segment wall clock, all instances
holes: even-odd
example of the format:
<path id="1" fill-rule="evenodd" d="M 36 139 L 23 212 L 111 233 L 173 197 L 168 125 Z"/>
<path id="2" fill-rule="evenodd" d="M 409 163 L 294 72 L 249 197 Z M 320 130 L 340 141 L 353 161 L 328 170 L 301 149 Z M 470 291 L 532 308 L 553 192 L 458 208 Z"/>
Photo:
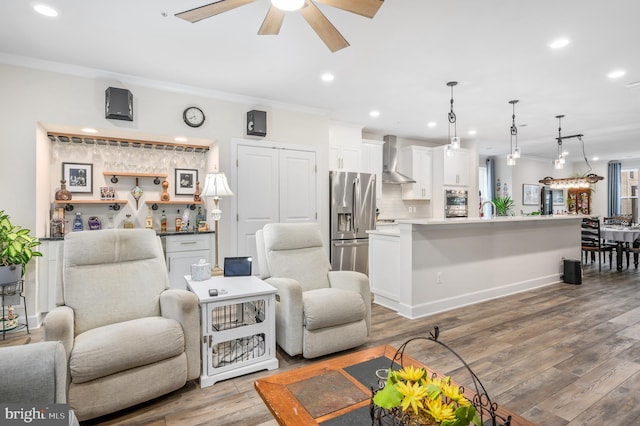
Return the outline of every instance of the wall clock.
<path id="1" fill-rule="evenodd" d="M 196 107 L 189 107 L 184 110 L 183 115 L 183 119 L 186 124 L 191 127 L 201 127 L 205 120 L 205 116 L 203 112 L 200 108 Z"/>

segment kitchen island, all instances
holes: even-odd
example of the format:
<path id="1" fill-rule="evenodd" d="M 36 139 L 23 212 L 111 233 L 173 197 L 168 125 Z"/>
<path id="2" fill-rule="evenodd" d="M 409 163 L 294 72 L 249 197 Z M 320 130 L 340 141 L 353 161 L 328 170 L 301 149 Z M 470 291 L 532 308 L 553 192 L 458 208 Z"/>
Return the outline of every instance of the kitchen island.
<path id="1" fill-rule="evenodd" d="M 398 221 L 397 229 L 389 229 L 369 231 L 369 273 L 374 302 L 395 310 L 406 318 L 416 318 L 499 297 L 548 285 L 561 281 L 563 259 L 581 259 L 580 215 L 562 215 L 557 216 L 517 216 L 488 218 L 420 219 Z"/>

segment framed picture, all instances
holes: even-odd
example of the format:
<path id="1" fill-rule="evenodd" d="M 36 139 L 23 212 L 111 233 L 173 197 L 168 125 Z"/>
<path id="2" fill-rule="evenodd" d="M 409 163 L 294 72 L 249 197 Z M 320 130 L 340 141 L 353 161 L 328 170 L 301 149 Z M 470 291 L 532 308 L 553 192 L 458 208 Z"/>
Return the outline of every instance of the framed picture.
<path id="1" fill-rule="evenodd" d="M 554 189 L 552 190 L 553 198 L 553 205 L 564 205 L 564 190 L 562 189 Z"/>
<path id="2" fill-rule="evenodd" d="M 83 163 L 66 163 L 62 162 L 62 176 L 66 181 L 67 189 L 72 193 L 93 193 L 93 164 Z"/>
<path id="3" fill-rule="evenodd" d="M 175 195 L 192 195 L 195 193 L 196 183 L 198 180 L 198 169 L 181 169 L 175 168 Z"/>
<path id="4" fill-rule="evenodd" d="M 540 205 L 540 186 L 533 184 L 523 184 L 523 205 Z"/>

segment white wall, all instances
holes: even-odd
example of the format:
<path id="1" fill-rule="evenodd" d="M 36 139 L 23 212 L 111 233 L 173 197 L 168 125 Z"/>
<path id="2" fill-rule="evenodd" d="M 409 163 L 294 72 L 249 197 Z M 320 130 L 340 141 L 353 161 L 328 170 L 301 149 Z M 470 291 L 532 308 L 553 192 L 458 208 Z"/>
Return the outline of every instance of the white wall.
<path id="1" fill-rule="evenodd" d="M 285 143 L 324 147 L 321 152 L 328 151 L 328 118 L 322 113 L 315 111 L 297 110 L 283 106 L 268 107 L 248 99 L 235 101 L 194 94 L 194 90 L 178 90 L 181 88 L 162 88 L 126 76 L 104 77 L 99 75 L 91 76 L 91 69 L 74 75 L 4 64 L 0 64 L 0 91 L 4 98 L 0 105 L 0 179 L 3 183 L 0 193 L 0 209 L 10 214 L 16 224 L 32 229 L 40 237 L 45 235 L 52 198 L 51 187 L 58 185 L 49 178 L 57 172 L 48 165 L 51 154 L 46 131 L 69 127 L 90 127 L 125 138 L 149 139 L 148 135 L 156 135 L 168 141 L 179 135 L 200 142 L 212 143 L 208 169 L 229 172 L 229 141 L 233 138 L 253 138 L 245 134 L 246 112 L 252 109 L 267 110 L 267 133 L 269 140 Z M 129 89 L 134 95 L 134 122 L 104 119 L 105 89 L 111 86 Z M 223 213 L 220 237 L 220 257 L 228 255 L 230 227 L 222 225 L 229 220 L 229 203 L 233 202 L 233 197 L 220 200 Z M 182 120 L 182 111 L 189 105 L 198 105 L 206 114 L 205 124 L 199 128 L 189 128 Z M 35 303 L 29 293 L 35 293 L 35 266 L 32 261 L 27 276 L 28 305 Z M 328 179 L 319 179 L 321 199 L 328 200 Z M 319 172 L 327 171 L 328 152 L 318 158 Z M 94 174 L 94 188 L 101 186 L 102 176 Z M 319 206 L 319 217 L 326 216 L 329 207 Z M 327 229 L 327 218 L 320 220 Z"/>

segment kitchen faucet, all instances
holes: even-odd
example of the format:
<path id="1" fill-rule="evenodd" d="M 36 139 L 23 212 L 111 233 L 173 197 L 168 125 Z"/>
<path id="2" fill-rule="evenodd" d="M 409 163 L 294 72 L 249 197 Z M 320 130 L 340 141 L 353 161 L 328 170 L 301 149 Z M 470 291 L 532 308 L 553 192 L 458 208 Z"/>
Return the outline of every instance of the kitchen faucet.
<path id="1" fill-rule="evenodd" d="M 491 217 L 495 216 L 496 212 L 496 206 L 494 202 L 489 200 L 482 203 L 479 210 L 481 218 L 483 215 L 484 206 L 487 204 L 493 205 L 492 206 L 492 210 Z"/>

